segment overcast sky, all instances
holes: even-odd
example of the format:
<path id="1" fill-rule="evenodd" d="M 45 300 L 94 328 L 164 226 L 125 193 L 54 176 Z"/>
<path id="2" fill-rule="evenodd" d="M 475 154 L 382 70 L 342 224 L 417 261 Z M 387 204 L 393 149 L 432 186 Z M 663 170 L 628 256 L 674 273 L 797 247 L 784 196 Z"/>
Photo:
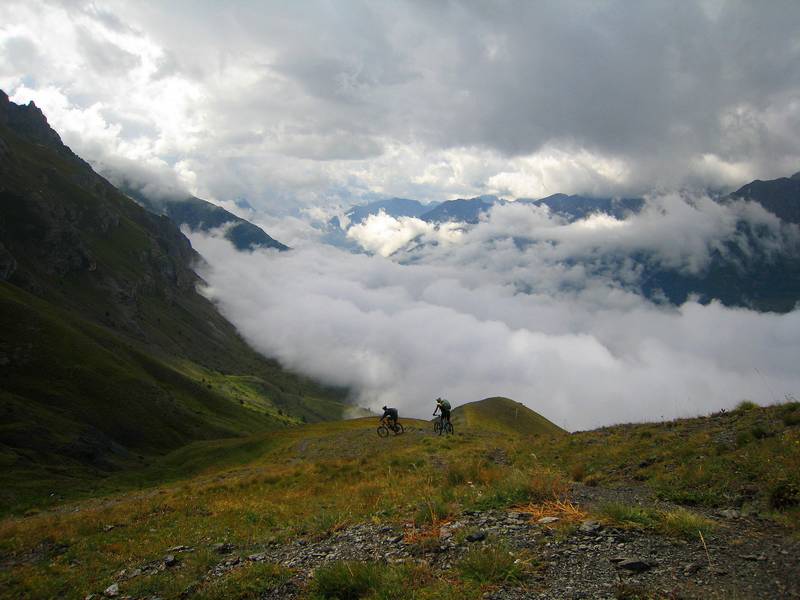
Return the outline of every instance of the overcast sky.
<path id="1" fill-rule="evenodd" d="M 388 402 L 405 414 L 427 418 L 435 396 L 448 396 L 455 405 L 493 395 L 512 396 L 571 430 L 627 420 L 671 418 L 731 407 L 745 398 L 768 404 L 800 393 L 800 310 L 780 315 L 689 301 L 679 308 L 638 294 L 643 264 L 701 276 L 713 255 L 737 243 L 745 255 L 798 251 L 800 232 L 752 203 L 717 204 L 703 192 L 735 188 L 751 180 L 789 176 L 800 168 L 800 1 L 681 1 L 359 2 L 77 1 L 5 0 L 0 6 L 0 86 L 17 102 L 36 101 L 68 145 L 113 180 L 123 175 L 159 192 L 187 191 L 230 207 L 242 197 L 257 209 L 246 214 L 294 250 L 239 253 L 218 234 L 188 234 L 207 262 L 200 267 L 210 295 L 253 346 L 293 369 L 351 389 L 359 403 L 375 409 Z M 645 210 L 624 220 L 600 215 L 570 223 L 540 207 L 520 203 L 497 206 L 476 225 L 428 223 L 379 213 L 341 233 L 360 254 L 324 245 L 327 218 L 354 203 L 391 195 L 431 201 L 493 193 L 506 197 L 542 197 L 556 192 L 608 195 L 646 194 Z M 753 241 L 741 234 L 744 221 L 761 233 Z"/>
<path id="2" fill-rule="evenodd" d="M 384 194 L 435 200 L 493 192 L 507 197 L 542 196 L 552 193 L 628 194 L 682 187 L 735 187 L 753 179 L 786 176 L 800 169 L 800 3 L 795 1 L 533 2 L 224 2 L 195 0 L 163 2 L 6 0 L 0 7 L 0 86 L 17 102 L 37 101 L 69 145 L 104 171 L 157 172 L 160 181 L 217 201 L 244 197 L 260 209 L 280 213 L 315 205 L 332 205 Z"/>

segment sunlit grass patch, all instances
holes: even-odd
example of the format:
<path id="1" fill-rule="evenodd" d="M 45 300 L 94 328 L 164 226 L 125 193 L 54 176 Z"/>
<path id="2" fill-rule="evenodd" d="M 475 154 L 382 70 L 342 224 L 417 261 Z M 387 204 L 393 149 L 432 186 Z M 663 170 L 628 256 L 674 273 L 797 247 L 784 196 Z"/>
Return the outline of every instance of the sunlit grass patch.
<path id="1" fill-rule="evenodd" d="M 470 600 L 480 597 L 480 589 L 472 586 L 437 578 L 427 566 L 406 564 L 389 565 L 378 563 L 367 563 L 352 561 L 338 561 L 318 568 L 308 591 L 310 600 L 355 600 L 360 599 L 383 600 Z"/>
<path id="2" fill-rule="evenodd" d="M 662 511 L 649 507 L 629 505 L 621 503 L 608 503 L 600 507 L 599 514 L 602 520 L 617 526 L 644 529 L 650 529 L 658 531 L 668 536 L 687 539 L 698 538 L 700 534 L 706 535 L 714 529 L 716 525 L 713 521 L 699 514 L 684 508 Z"/>
<path id="3" fill-rule="evenodd" d="M 531 515 L 531 519 L 535 521 L 544 517 L 554 517 L 558 518 L 560 522 L 571 523 L 576 523 L 586 519 L 587 513 L 574 504 L 568 501 L 556 500 L 550 500 L 540 503 L 532 503 L 525 505 L 513 507 L 518 511 L 526 513 Z"/>
<path id="4" fill-rule="evenodd" d="M 714 522 L 709 519 L 691 511 L 681 508 L 664 512 L 659 514 L 658 522 L 659 530 L 669 536 L 690 539 L 696 539 L 700 534 L 706 535 L 712 531 L 716 526 Z"/>
<path id="5" fill-rule="evenodd" d="M 440 521 L 451 514 L 452 510 L 449 504 L 441 496 L 433 496 L 425 498 L 417 505 L 417 509 L 414 515 L 414 523 L 417 527 L 428 525 L 435 525 Z"/>
<path id="6" fill-rule="evenodd" d="M 624 527 L 643 528 L 650 528 L 655 526 L 658 522 L 658 514 L 654 509 L 640 506 L 629 505 L 617 502 L 602 504 L 598 510 L 600 518 L 612 524 Z"/>
<path id="7" fill-rule="evenodd" d="M 496 543 L 473 546 L 457 565 L 457 570 L 463 579 L 480 584 L 497 584 L 522 581 L 530 570 L 530 560 L 521 554 L 513 552 L 504 544 Z"/>
<path id="8" fill-rule="evenodd" d="M 255 600 L 263 597 L 264 593 L 274 589 L 289 580 L 291 576 L 291 571 L 282 566 L 269 563 L 252 563 L 241 568 L 235 569 L 222 577 L 212 579 L 191 596 L 200 600 Z"/>

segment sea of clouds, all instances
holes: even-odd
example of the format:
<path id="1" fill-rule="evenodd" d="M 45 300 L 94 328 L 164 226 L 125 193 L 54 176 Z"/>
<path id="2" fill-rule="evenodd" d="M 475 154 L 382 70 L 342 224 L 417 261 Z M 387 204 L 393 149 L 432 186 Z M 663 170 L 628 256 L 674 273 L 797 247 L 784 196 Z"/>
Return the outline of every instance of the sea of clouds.
<path id="1" fill-rule="evenodd" d="M 414 219 L 377 215 L 347 230 L 364 252 L 352 252 L 321 243 L 313 227 L 299 219 L 283 224 L 295 249 L 282 253 L 269 250 L 240 253 L 218 235 L 190 233 L 192 242 L 208 263 L 201 267 L 207 293 L 254 347 L 288 367 L 332 384 L 351 387 L 356 403 L 376 410 L 384 404 L 399 407 L 401 415 L 425 417 L 432 412 L 434 397 L 445 396 L 457 405 L 498 394 L 516 399 L 571 431 L 618 422 L 686 416 L 732 407 L 745 398 L 768 404 L 800 391 L 800 310 L 781 315 L 690 301 L 678 307 L 645 299 L 637 291 L 638 263 L 628 258 L 633 254 L 682 272 L 702 273 L 713 249 L 738 239 L 737 221 L 760 225 L 767 252 L 796 241 L 797 232 L 749 202 L 721 205 L 707 198 L 687 198 L 676 194 L 649 198 L 643 212 L 623 220 L 597 215 L 571 223 L 539 207 L 514 203 L 496 207 L 477 225 L 434 225 Z"/>

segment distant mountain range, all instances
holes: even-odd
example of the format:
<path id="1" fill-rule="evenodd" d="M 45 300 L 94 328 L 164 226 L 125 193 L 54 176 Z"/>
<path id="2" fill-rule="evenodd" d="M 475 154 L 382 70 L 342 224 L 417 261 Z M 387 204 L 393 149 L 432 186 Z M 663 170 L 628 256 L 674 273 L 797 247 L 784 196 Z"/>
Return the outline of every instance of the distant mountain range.
<path id="1" fill-rule="evenodd" d="M 800 300 L 800 250 L 796 247 L 780 253 L 765 250 L 760 237 L 766 233 L 753 228 L 743 220 L 738 226 L 739 243 L 729 242 L 714 250 L 709 267 L 702 273 L 692 274 L 655 264 L 643 253 L 621 257 L 619 261 L 632 260 L 640 266 L 641 274 L 639 291 L 648 298 L 666 300 L 678 306 L 695 294 L 703 303 L 716 299 L 727 305 L 752 307 L 759 310 L 784 312 L 792 310 Z M 430 223 L 439 224 L 453 222 L 476 225 L 493 207 L 511 202 L 491 195 L 485 195 L 467 199 L 457 199 L 429 205 L 406 199 L 375 202 L 350 209 L 346 214 L 355 216 L 351 222 L 361 222 L 369 216 L 382 212 L 394 217 L 413 216 Z M 554 194 L 540 199 L 522 198 L 513 202 L 546 207 L 570 223 L 585 218 L 592 214 L 606 214 L 618 219 L 624 219 L 641 211 L 646 202 L 641 198 L 590 197 L 579 195 Z M 737 200 L 756 202 L 788 224 L 800 225 L 800 172 L 790 177 L 767 181 L 754 181 L 727 196 L 719 197 L 717 201 L 724 204 Z M 328 234 L 333 243 L 346 239 L 346 228 L 340 228 L 338 220 L 330 223 L 339 235 Z M 523 246 L 527 240 L 515 238 Z"/>

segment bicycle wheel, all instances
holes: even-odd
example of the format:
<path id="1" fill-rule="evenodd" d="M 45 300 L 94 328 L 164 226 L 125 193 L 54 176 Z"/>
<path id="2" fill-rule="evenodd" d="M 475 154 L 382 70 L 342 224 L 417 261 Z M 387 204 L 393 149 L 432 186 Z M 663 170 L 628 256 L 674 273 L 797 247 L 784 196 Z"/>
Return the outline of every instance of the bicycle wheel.
<path id="1" fill-rule="evenodd" d="M 452 424 L 453 423 L 447 422 L 444 427 L 445 432 L 449 434 L 453 434 L 454 432 L 454 430 Z"/>
<path id="2" fill-rule="evenodd" d="M 377 428 L 377 434 L 381 437 L 385 438 L 389 435 L 389 431 L 387 427 L 383 425 L 382 425 Z"/>
<path id="3" fill-rule="evenodd" d="M 394 431 L 395 435 L 400 435 L 404 433 L 404 429 L 402 424 L 398 423 L 395 427 Z"/>
<path id="4" fill-rule="evenodd" d="M 442 425 L 441 421 L 437 419 L 434 423 L 434 432 L 438 434 L 441 434 L 442 429 Z"/>

